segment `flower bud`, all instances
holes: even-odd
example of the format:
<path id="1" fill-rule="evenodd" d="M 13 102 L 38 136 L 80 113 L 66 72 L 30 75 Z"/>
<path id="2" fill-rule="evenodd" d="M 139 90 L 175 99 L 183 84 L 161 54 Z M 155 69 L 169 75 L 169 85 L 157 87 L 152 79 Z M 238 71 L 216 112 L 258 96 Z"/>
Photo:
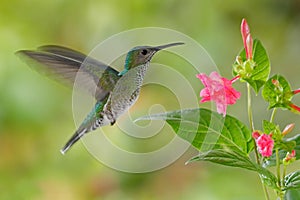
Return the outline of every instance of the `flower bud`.
<path id="1" fill-rule="evenodd" d="M 293 123 L 288 125 L 287 125 L 282 132 L 283 137 L 284 136 L 291 132 L 294 128 L 295 127 L 295 123 Z"/>
<path id="2" fill-rule="evenodd" d="M 292 110 L 292 111 L 299 112 L 300 112 L 300 107 L 295 105 L 296 104 L 290 103 L 289 105 Z"/>
<path id="3" fill-rule="evenodd" d="M 276 79 L 272 79 L 273 86 L 274 85 L 277 87 L 279 87 L 279 83 L 280 84 L 278 80 Z"/>
<path id="4" fill-rule="evenodd" d="M 260 135 L 261 134 L 257 131 L 256 131 L 252 133 L 252 137 L 255 139 L 257 139 Z"/>
<path id="5" fill-rule="evenodd" d="M 293 93 L 294 95 L 298 93 L 300 93 L 300 88 L 293 91 Z"/>
<path id="6" fill-rule="evenodd" d="M 252 52 L 253 44 L 253 40 L 250 33 L 250 29 L 248 25 L 246 20 L 244 19 L 243 18 L 241 25 L 241 33 L 243 41 L 246 54 L 246 58 L 248 59 L 252 59 Z"/>
<path id="7" fill-rule="evenodd" d="M 296 160 L 296 151 L 294 150 L 292 150 L 290 154 L 290 152 L 287 152 L 286 156 L 283 160 L 283 164 L 285 165 L 289 165 L 290 164 Z"/>

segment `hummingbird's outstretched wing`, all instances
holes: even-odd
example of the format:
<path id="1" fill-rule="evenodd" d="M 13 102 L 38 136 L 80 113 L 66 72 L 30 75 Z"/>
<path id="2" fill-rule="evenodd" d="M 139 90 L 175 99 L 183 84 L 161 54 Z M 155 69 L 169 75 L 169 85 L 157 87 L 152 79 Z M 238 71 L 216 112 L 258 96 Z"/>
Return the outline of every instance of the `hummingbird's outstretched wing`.
<path id="1" fill-rule="evenodd" d="M 90 112 L 77 130 L 61 150 L 61 153 L 64 154 L 68 151 L 70 147 L 74 144 L 82 137 L 87 133 L 93 131 L 99 127 L 101 126 L 108 125 L 110 122 L 105 116 L 103 113 L 103 109 L 109 97 L 108 93 L 102 100 L 103 101 L 97 101 L 94 107 L 91 112 Z"/>
<path id="2" fill-rule="evenodd" d="M 114 87 L 114 86 L 120 77 L 118 71 L 98 61 L 79 52 L 65 47 L 53 45 L 40 46 L 37 50 L 22 50 L 15 53 L 22 58 L 30 66 L 38 72 L 61 82 L 66 83 L 73 86 L 76 80 L 76 85 L 85 91 L 88 91 L 91 95 L 95 96 L 96 100 L 100 100 L 104 98 Z"/>

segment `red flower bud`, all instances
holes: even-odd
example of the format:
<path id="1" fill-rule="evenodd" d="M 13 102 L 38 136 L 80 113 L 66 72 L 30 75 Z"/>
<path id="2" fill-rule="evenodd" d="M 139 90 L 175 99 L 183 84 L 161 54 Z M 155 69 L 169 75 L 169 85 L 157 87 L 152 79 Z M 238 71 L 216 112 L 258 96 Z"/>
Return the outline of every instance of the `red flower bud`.
<path id="1" fill-rule="evenodd" d="M 243 41 L 246 54 L 246 58 L 248 59 L 252 59 L 253 55 L 252 56 L 253 40 L 251 36 L 249 27 L 246 20 L 244 19 L 243 18 L 241 25 L 241 32 Z"/>
<path id="2" fill-rule="evenodd" d="M 273 86 L 274 84 L 277 88 L 278 87 L 280 83 L 279 82 L 277 79 L 272 79 Z"/>
<path id="3" fill-rule="evenodd" d="M 288 152 L 284 160 L 286 162 L 287 162 L 293 159 L 294 157 L 295 159 L 296 153 L 295 149 L 294 151 L 293 149 L 291 153 Z"/>
<path id="4" fill-rule="evenodd" d="M 296 89 L 298 90 L 294 90 L 293 93 L 294 95 L 298 93 L 300 93 L 300 89 Z"/>
<path id="5" fill-rule="evenodd" d="M 261 134 L 257 131 L 256 131 L 252 133 L 252 137 L 255 139 L 257 139 L 260 135 Z"/>
<path id="6" fill-rule="evenodd" d="M 300 107 L 299 107 L 292 103 L 291 102 L 289 106 L 294 110 L 300 112 Z"/>

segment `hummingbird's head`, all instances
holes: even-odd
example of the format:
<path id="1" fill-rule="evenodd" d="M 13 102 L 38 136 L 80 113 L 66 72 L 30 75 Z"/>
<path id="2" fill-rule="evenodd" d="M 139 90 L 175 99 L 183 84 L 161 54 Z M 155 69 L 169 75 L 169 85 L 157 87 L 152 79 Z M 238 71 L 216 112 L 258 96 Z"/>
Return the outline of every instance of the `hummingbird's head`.
<path id="1" fill-rule="evenodd" d="M 154 54 L 160 50 L 170 47 L 185 44 L 181 42 L 176 42 L 178 43 L 172 43 L 164 45 L 156 46 L 138 46 L 131 49 L 128 53 L 126 57 L 125 64 L 125 70 L 120 74 L 122 75 L 126 73 L 129 70 L 140 65 L 142 65 L 148 63 L 152 58 Z"/>

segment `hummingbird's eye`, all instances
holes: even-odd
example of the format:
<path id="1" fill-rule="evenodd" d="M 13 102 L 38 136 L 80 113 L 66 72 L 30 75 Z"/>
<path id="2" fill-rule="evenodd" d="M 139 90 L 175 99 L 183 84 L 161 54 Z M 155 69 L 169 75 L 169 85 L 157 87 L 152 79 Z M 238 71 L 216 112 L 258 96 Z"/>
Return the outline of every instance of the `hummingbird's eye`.
<path id="1" fill-rule="evenodd" d="M 143 49 L 141 52 L 142 55 L 145 55 L 149 52 L 145 49 Z"/>

